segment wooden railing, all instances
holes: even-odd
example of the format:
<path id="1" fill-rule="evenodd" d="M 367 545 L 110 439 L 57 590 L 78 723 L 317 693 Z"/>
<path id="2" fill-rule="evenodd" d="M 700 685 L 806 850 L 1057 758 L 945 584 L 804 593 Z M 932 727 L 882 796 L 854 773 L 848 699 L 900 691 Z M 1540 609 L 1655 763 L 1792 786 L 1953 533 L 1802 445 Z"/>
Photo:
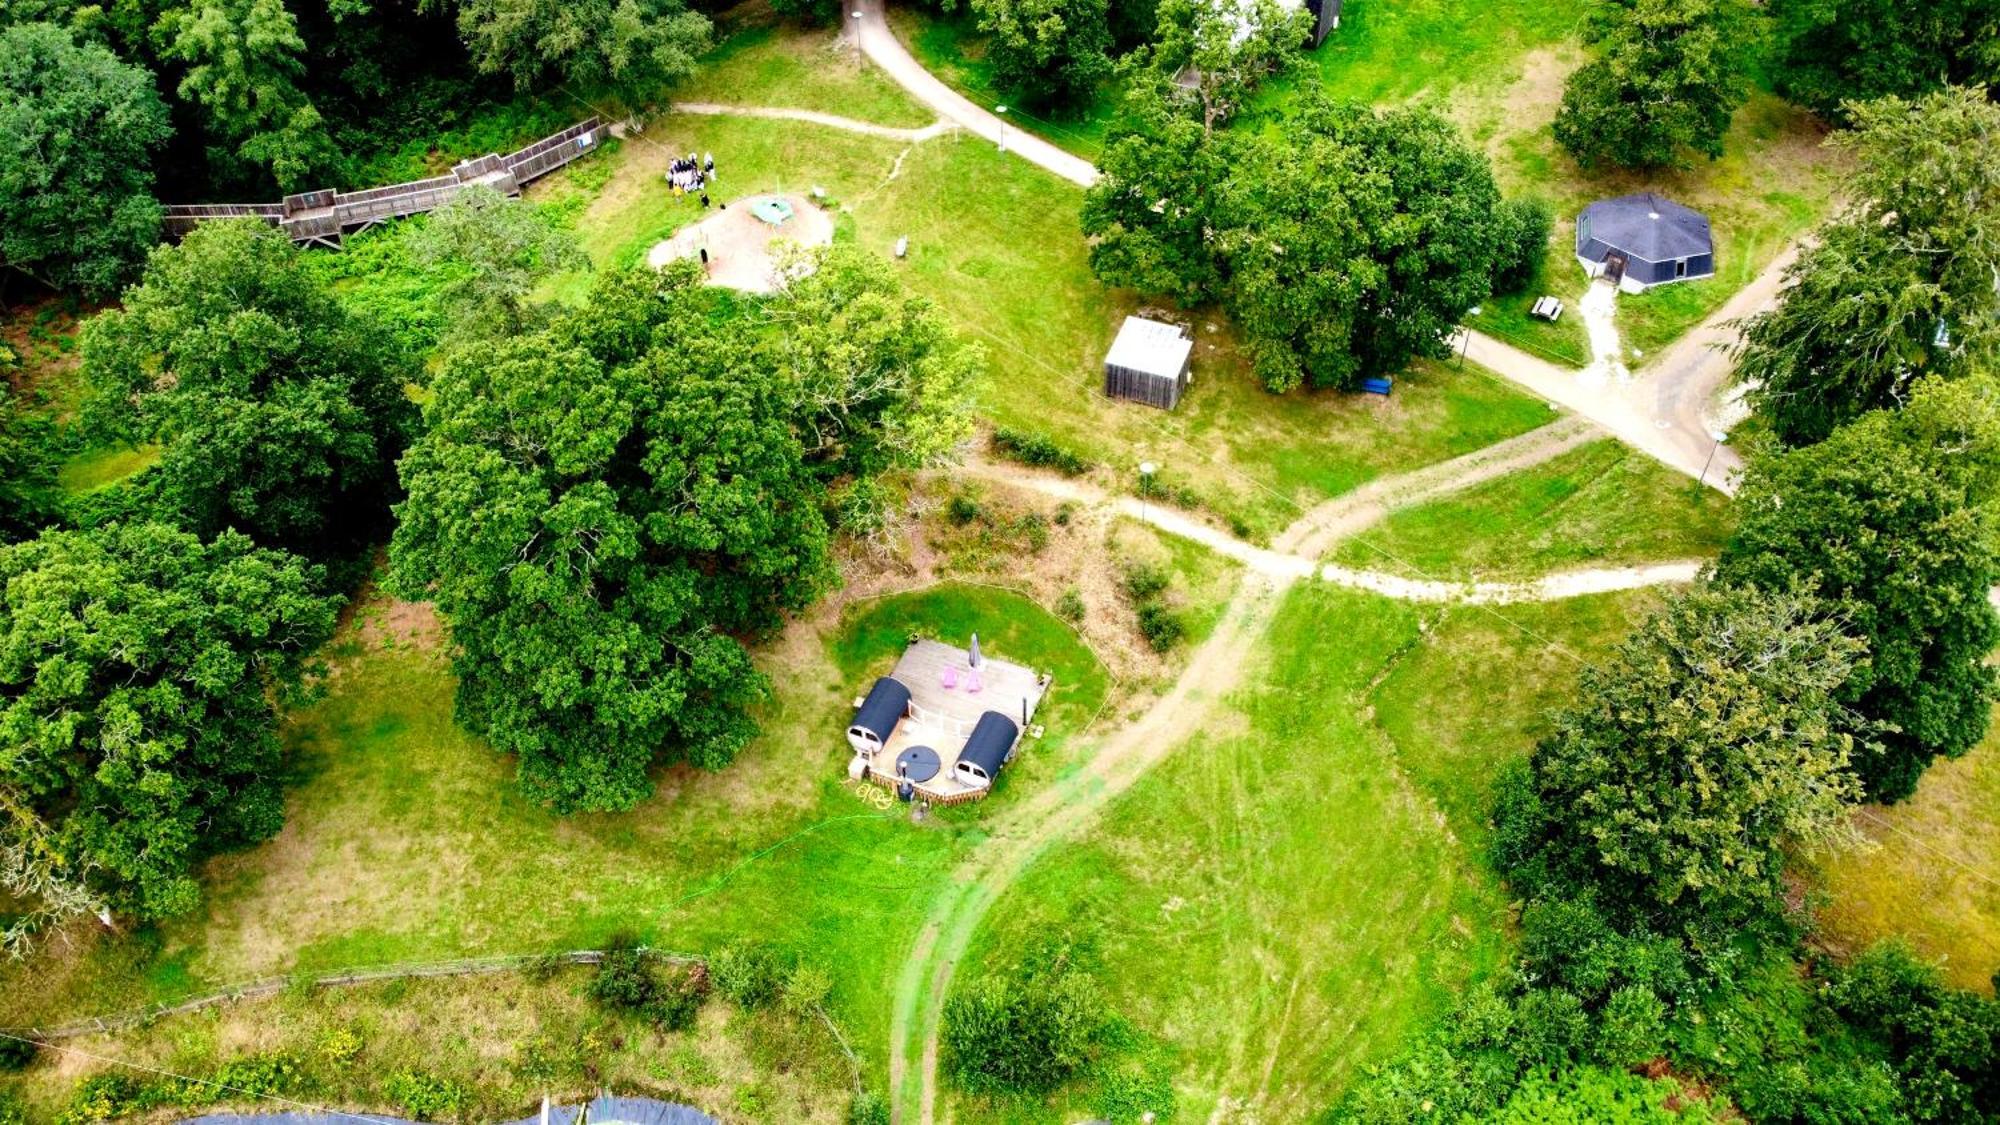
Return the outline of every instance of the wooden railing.
<path id="1" fill-rule="evenodd" d="M 505 195 L 516 196 L 527 185 L 597 148 L 607 131 L 600 120 L 594 117 L 504 156 L 492 153 L 462 161 L 447 175 L 345 193 L 327 189 L 291 194 L 280 203 L 171 205 L 165 208 L 163 227 L 168 237 L 181 238 L 206 219 L 249 217 L 260 218 L 284 229 L 295 243 L 338 246 L 343 233 L 376 223 L 434 210 L 474 185 L 486 186 Z"/>

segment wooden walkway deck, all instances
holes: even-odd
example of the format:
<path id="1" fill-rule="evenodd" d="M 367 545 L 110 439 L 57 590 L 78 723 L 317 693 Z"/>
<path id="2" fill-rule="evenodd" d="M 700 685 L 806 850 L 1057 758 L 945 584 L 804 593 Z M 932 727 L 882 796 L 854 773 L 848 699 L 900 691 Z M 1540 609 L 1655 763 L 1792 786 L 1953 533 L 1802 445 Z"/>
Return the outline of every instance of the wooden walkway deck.
<path id="1" fill-rule="evenodd" d="M 608 131 L 598 118 L 594 117 L 507 155 L 490 154 L 458 163 L 448 175 L 352 192 L 324 189 L 288 195 L 280 203 L 166 205 L 163 231 L 171 238 L 181 238 L 207 218 L 255 217 L 282 228 L 296 244 L 340 247 L 342 235 L 391 219 L 435 210 L 475 184 L 515 197 L 529 183 L 596 149 Z"/>

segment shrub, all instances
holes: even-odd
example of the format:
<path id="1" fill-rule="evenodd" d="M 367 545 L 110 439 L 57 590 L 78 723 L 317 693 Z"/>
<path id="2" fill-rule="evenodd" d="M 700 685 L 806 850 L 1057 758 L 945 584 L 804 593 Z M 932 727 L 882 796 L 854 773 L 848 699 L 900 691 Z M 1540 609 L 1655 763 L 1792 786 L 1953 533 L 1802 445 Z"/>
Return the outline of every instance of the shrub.
<path id="1" fill-rule="evenodd" d="M 864 1090 L 857 1093 L 850 1103 L 846 1119 L 847 1125 L 890 1125 L 891 1117 L 889 1105 L 886 1100 L 872 1091 Z"/>
<path id="2" fill-rule="evenodd" d="M 977 1093 L 1045 1094 L 1075 1074 L 1086 1062 L 1106 1019 L 1103 1000 L 1094 978 L 1080 971 L 1060 969 L 1010 978 L 988 976 L 946 1001 L 941 1038 L 949 1072 L 965 1089 Z"/>
<path id="3" fill-rule="evenodd" d="M 18 1097 L 10 1091 L 0 1090 L 0 1125 L 25 1125 L 26 1119 L 25 1109 Z M 885 1115 L 881 1122 L 886 1125 L 888 1119 Z"/>
<path id="4" fill-rule="evenodd" d="M 782 977 L 781 957 L 772 946 L 760 942 L 739 942 L 721 949 L 709 959 L 709 976 L 714 988 L 731 1003 L 746 1009 L 762 1008 L 777 999 Z"/>
<path id="5" fill-rule="evenodd" d="M 824 968 L 803 961 L 793 967 L 783 984 L 780 1000 L 783 1010 L 795 1016 L 807 1016 L 820 1010 L 831 992 L 832 978 Z"/>
<path id="6" fill-rule="evenodd" d="M 956 525 L 964 526 L 980 518 L 982 511 L 981 505 L 971 497 L 963 494 L 956 494 L 949 500 L 946 510 L 947 517 Z"/>
<path id="7" fill-rule="evenodd" d="M 303 1071 L 299 1060 L 291 1055 L 280 1052 L 253 1056 L 227 1062 L 214 1073 L 212 1082 L 234 1093 L 253 1098 L 263 1098 L 291 1090 Z"/>
<path id="8" fill-rule="evenodd" d="M 1047 547 L 1049 540 L 1048 524 L 1045 518 L 1039 512 L 1027 512 L 1015 521 L 1015 529 L 1022 537 L 1029 550 L 1033 553 L 1039 553 Z"/>
<path id="9" fill-rule="evenodd" d="M 22 1071 L 37 1057 L 38 1045 L 30 1040 L 16 1038 L 0 1038 L 0 1073 Z"/>
<path id="10" fill-rule="evenodd" d="M 1637 1065 L 1660 1055 L 1666 1032 L 1666 1006 L 1651 989 L 1643 985 L 1629 985 L 1614 991 L 1600 1014 L 1597 1055 L 1606 1065 L 1616 1067 Z"/>
<path id="11" fill-rule="evenodd" d="M 386 1091 L 390 1100 L 400 1106 L 406 1114 L 419 1121 L 439 1121 L 458 1117 L 470 1102 L 466 1089 L 454 1081 L 424 1072 L 403 1071 L 389 1078 Z"/>
<path id="12" fill-rule="evenodd" d="M 1174 1117 L 1175 1095 L 1170 1071 L 1161 1066 L 1150 1065 L 1142 1069 L 1121 1068 L 1107 1071 L 1099 1077 L 1092 1105 L 1097 1115 L 1107 1121 L 1119 1122 L 1148 1120 L 1167 1121 Z"/>
<path id="13" fill-rule="evenodd" d="M 1140 631 L 1155 652 L 1163 653 L 1171 650 L 1185 638 L 1186 626 L 1180 616 L 1158 601 L 1151 601 L 1139 606 L 1138 619 Z"/>
<path id="14" fill-rule="evenodd" d="M 677 1031 L 692 1026 L 708 988 L 707 972 L 699 965 L 677 966 L 663 978 L 656 960 L 644 949 L 629 946 L 608 950 L 587 992 L 593 1000 L 612 1011 L 638 1015 L 666 1031 Z"/>
<path id="15" fill-rule="evenodd" d="M 1064 590 L 1056 600 L 1055 611 L 1059 617 L 1072 623 L 1080 623 L 1086 615 L 1087 610 L 1078 590 L 1072 587 Z"/>
<path id="16" fill-rule="evenodd" d="M 1167 589 L 1170 579 L 1164 569 L 1147 563 L 1137 563 L 1128 568 L 1124 576 L 1123 587 L 1126 594 L 1135 604 L 1143 604 L 1160 595 Z"/>
<path id="17" fill-rule="evenodd" d="M 1017 462 L 1031 466 L 1049 468 L 1068 476 L 1075 477 L 1088 472 L 1094 465 L 1089 459 L 1042 434 L 1002 427 L 995 430 L 992 439 L 992 446 L 995 451 Z"/>

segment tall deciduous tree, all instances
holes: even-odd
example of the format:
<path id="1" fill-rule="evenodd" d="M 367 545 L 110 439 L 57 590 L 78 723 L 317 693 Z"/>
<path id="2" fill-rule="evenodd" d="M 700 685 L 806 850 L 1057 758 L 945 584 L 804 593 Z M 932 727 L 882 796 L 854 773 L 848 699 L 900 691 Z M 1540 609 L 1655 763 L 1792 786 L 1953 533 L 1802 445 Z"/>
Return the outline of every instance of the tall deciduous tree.
<path id="1" fill-rule="evenodd" d="M 1775 309 L 1746 321 L 1739 349 L 1738 377 L 1751 385 L 1749 399 L 1783 442 L 1796 445 L 1822 440 L 1836 427 L 1869 411 L 1901 404 L 1915 381 L 1930 373 L 1950 378 L 1993 368 L 2000 359 L 2000 310 L 1995 301 L 1995 278 L 2000 276 L 2000 109 L 1976 91 L 1949 89 L 1910 103 L 1896 98 L 1852 106 L 1855 129 L 1835 136 L 1833 143 L 1854 153 L 1856 166 L 1846 181 L 1853 201 L 1848 211 L 1821 228 L 1817 241 L 1789 268 L 1782 301 Z"/>
<path id="2" fill-rule="evenodd" d="M 710 46 L 712 27 L 707 17 L 691 10 L 680 0 L 459 0 L 458 26 L 476 65 L 483 73 L 508 74 L 523 88 L 548 80 L 591 86 L 615 81 L 630 84 L 665 84 L 693 74 L 698 56 Z"/>
<path id="3" fill-rule="evenodd" d="M 1809 596 L 1713 585 L 1678 596 L 1630 637 L 1607 664 L 1585 672 L 1575 704 L 1556 714 L 1554 731 L 1533 752 L 1532 773 L 1556 851 L 1574 862 L 1607 903 L 1670 928 L 1722 925 L 1767 911 L 1777 895 L 1785 845 L 1823 835 L 1858 792 L 1849 764 L 1855 749 L 1854 726 L 1838 697 L 1866 654 Z"/>
<path id="4" fill-rule="evenodd" d="M 1217 243 L 1230 278 L 1224 300 L 1249 337 L 1253 364 L 1267 388 L 1350 386 L 1360 379 L 1399 370 L 1414 357 L 1446 355 L 1445 341 L 1466 309 L 1487 297 L 1504 238 L 1495 214 L 1501 200 L 1487 158 L 1464 143 L 1450 124 L 1425 108 L 1378 112 L 1358 105 L 1311 104 L 1289 124 L 1283 139 L 1250 138 L 1230 161 L 1232 173 L 1220 197 Z"/>
<path id="5" fill-rule="evenodd" d="M 1231 170 L 1222 144 L 1197 117 L 1171 101 L 1156 84 L 1134 94 L 1127 111 L 1109 137 L 1100 161 L 1101 177 L 1085 194 L 1080 224 L 1090 241 L 1089 260 L 1094 273 L 1105 283 L 1171 299 L 1186 308 L 1216 298 L 1222 291 L 1223 274 L 1219 258 L 1210 243 L 1217 190 Z"/>
<path id="6" fill-rule="evenodd" d="M 1932 757 L 1962 755 L 1984 736 L 1995 697 L 1995 675 L 1985 659 L 2000 643 L 2000 623 L 1987 594 L 2000 580 L 2000 395 L 1987 379 L 1948 383 L 1930 379 L 1920 386 L 1904 411 L 1875 412 L 1834 432 L 1823 443 L 1753 461 L 1738 495 L 1741 520 L 1718 565 L 1719 578 L 1774 589 L 1808 587 L 1842 607 L 1852 630 L 1869 644 L 1870 660 L 1841 695 L 1860 716 L 1886 725 L 1878 747 L 1853 762 L 1872 799 L 1892 802 L 1910 794 Z"/>
<path id="7" fill-rule="evenodd" d="M 1196 103 L 1205 133 L 1226 123 L 1265 79 L 1297 64 L 1311 32 L 1311 16 L 1301 7 L 1288 9 L 1271 0 L 1160 0 L 1158 37 L 1146 62 L 1158 78 L 1171 83 L 1169 89 Z"/>
<path id="8" fill-rule="evenodd" d="M 1689 151 L 1712 158 L 1720 156 L 1732 115 L 1748 95 L 1747 62 L 1751 39 L 1742 0 L 1600 0 L 1598 27 L 1599 56 L 1570 75 L 1553 129 L 1556 140 L 1584 167 L 1659 168 L 1686 164 Z"/>
<path id="9" fill-rule="evenodd" d="M 177 88 L 180 96 L 200 106 L 210 133 L 233 147 L 227 155 L 266 170 L 284 191 L 314 186 L 307 182 L 331 166 L 334 151 L 319 111 L 300 86 L 306 70 L 300 57 L 306 49 L 293 17 L 280 0 L 194 0 L 188 7 L 171 11 L 162 21 L 165 56 L 188 67 Z"/>
<path id="10" fill-rule="evenodd" d="M 1111 70 L 1109 52 L 1111 44 L 1106 0 L 969 0 L 980 30 L 990 37 L 987 49 L 997 83 L 1029 104 L 1039 106 L 1072 104 L 1087 99 Z"/>
<path id="11" fill-rule="evenodd" d="M 68 31 L 44 22 L 0 28 L 0 264 L 61 288 L 75 287 L 100 297 L 111 294 L 130 277 L 157 236 L 161 211 L 152 194 L 151 152 L 169 137 L 167 113 L 144 70 L 123 63 L 101 46 L 78 44 Z"/>
<path id="12" fill-rule="evenodd" d="M 825 509 L 830 479 L 935 455 L 963 420 L 963 380 L 929 310 L 889 300 L 876 274 L 825 257 L 813 277 L 793 277 L 769 314 L 800 338 L 774 341 L 752 315 L 719 310 L 695 266 L 602 275 L 588 306 L 542 332 L 451 354 L 425 408 L 428 430 L 400 466 L 407 493 L 392 547 L 393 583 L 408 596 L 433 598 L 453 630 L 461 720 L 518 758 L 523 789 L 561 811 L 628 808 L 649 793 L 648 767 L 664 760 L 721 768 L 756 731 L 744 710 L 764 686 L 737 637 L 775 625 L 781 612 L 804 607 L 832 580 Z M 938 434 L 913 433 L 917 417 L 931 418 Z"/>
<path id="13" fill-rule="evenodd" d="M 269 546 L 284 546 L 324 560 L 370 541 L 386 515 L 393 468 L 414 413 L 403 388 L 414 369 L 387 336 L 341 305 L 280 232 L 252 220 L 204 223 L 179 245 L 155 250 L 141 283 L 128 291 L 124 305 L 90 320 L 83 334 L 84 368 L 93 390 L 85 418 L 98 433 L 163 445 L 161 460 L 143 479 L 161 515 L 205 536 L 232 527 Z"/>
<path id="14" fill-rule="evenodd" d="M 338 602 L 315 593 L 319 579 L 295 556 L 255 548 L 244 536 L 225 533 L 209 543 L 164 525 L 140 524 L 55 532 L 0 550 L 0 850 L 13 858 L 40 856 L 53 871 L 48 886 L 83 888 L 114 907 L 151 919 L 184 912 L 198 901 L 192 864 L 218 850 L 271 837 L 282 823 L 281 761 L 274 703 L 298 690 L 310 654 L 331 634 Z"/>
<path id="15" fill-rule="evenodd" d="M 412 253 L 418 260 L 446 273 L 438 294 L 448 322 L 447 343 L 462 344 L 517 334 L 529 328 L 535 318 L 529 299 L 537 283 L 561 271 L 588 267 L 589 260 L 572 235 L 532 204 L 508 199 L 489 187 L 472 187 L 429 215 L 412 239 Z"/>
<path id="16" fill-rule="evenodd" d="M 1947 85 L 1976 86 L 2000 82 L 2000 3 L 1995 0 L 1934 0 L 1915 4 L 1902 0 L 1770 0 L 1769 9 L 1777 31 L 1776 72 L 1780 93 L 1821 114 L 1845 122 L 1848 104 L 1892 95 L 1913 98 Z"/>

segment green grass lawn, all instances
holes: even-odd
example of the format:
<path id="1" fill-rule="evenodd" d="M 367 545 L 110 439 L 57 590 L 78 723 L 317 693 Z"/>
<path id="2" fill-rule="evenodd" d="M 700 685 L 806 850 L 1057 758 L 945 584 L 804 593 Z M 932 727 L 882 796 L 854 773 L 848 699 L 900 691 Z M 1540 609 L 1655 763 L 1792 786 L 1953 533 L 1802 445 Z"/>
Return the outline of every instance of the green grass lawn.
<path id="1" fill-rule="evenodd" d="M 699 204 L 671 197 L 658 178 L 673 152 L 715 151 L 729 198 L 756 191 L 825 187 L 830 205 L 844 208 L 837 230 L 886 255 L 903 235 L 911 246 L 899 269 L 911 289 L 932 299 L 988 354 L 990 372 L 981 412 L 1001 424 L 1048 433 L 1091 454 L 1123 479 L 1150 459 L 1242 534 L 1265 539 L 1317 502 L 1378 476 L 1442 460 L 1535 427 L 1548 419 L 1547 406 L 1480 371 L 1420 363 L 1402 378 L 1393 398 L 1325 393 L 1270 396 L 1255 383 L 1224 318 L 1197 314 L 1195 380 L 1179 410 L 1170 413 L 1108 400 L 1101 393 L 1101 360 L 1122 318 L 1136 309 L 1131 295 L 1105 290 L 1090 272 L 1075 221 L 1081 190 L 972 138 L 955 134 L 914 146 L 784 120 L 668 116 L 609 156 L 613 171 L 577 219 L 581 239 L 601 266 L 637 262 L 652 244 L 699 215 Z"/>
<path id="2" fill-rule="evenodd" d="M 1726 498 L 1613 439 L 1603 437 L 1543 464 L 1498 478 L 1453 496 L 1395 512 L 1380 524 L 1339 545 L 1334 559 L 1352 566 L 1445 578 L 1527 578 L 1562 569 L 1710 556 L 1718 551 L 1731 526 Z"/>
<path id="3" fill-rule="evenodd" d="M 1941 961 L 1947 977 L 1957 986 L 1991 992 L 2000 962 L 2000 836 L 2000 733 L 1992 735 L 1962 759 L 1932 764 L 1912 799 L 1891 807 L 1866 807 L 1853 820 L 1861 840 L 1812 858 L 1811 869 L 1828 902 L 1818 915 L 1818 941 L 1840 952 L 1854 952 L 1877 940 L 1902 937 L 1923 956 Z"/>
<path id="4" fill-rule="evenodd" d="M 61 465 L 57 477 L 59 486 L 69 495 L 84 495 L 123 481 L 149 468 L 159 460 L 162 451 L 158 445 L 146 445 L 135 448 L 122 446 L 98 447 L 73 456 Z"/>
<path id="5" fill-rule="evenodd" d="M 923 7 L 904 5 L 889 10 L 890 26 L 909 51 L 925 68 L 977 105 L 990 109 L 1006 105 L 1008 121 L 1094 163 L 1102 153 L 1106 135 L 1115 117 L 1120 93 L 1116 83 L 1107 81 L 1097 96 L 1084 105 L 1052 109 L 1023 107 L 1010 93 L 996 85 L 992 65 L 986 61 L 986 37 L 978 31 L 969 9 L 945 14 Z"/>
<path id="6" fill-rule="evenodd" d="M 1241 1099 L 1257 1120 L 1305 1120 L 1331 1102 L 1359 1068 L 1394 1050 L 1410 1027 L 1443 1007 L 1462 980 L 1495 964 L 1505 946 L 1505 905 L 1400 767 L 1396 745 L 1367 718 L 1369 684 L 1421 637 L 1416 608 L 1329 588 L 1307 585 L 1287 595 L 1249 685 L 1214 719 L 1112 805 L 1101 821 L 1036 864 L 997 904 L 958 979 L 1006 966 L 1035 935 L 1067 931 L 1094 944 L 1113 1009 L 1131 1023 L 1141 1055 L 1166 1060 L 1179 1096 L 1177 1120 L 1206 1121 L 1223 1099 Z M 1077 1120 L 1093 1107 L 1096 1092 L 1086 1080 L 1045 1105 L 961 1103 L 960 1120 Z"/>
<path id="7" fill-rule="evenodd" d="M 1492 779 L 1503 764 L 1523 757 L 1548 730 L 1548 710 L 1571 700 L 1582 667 L 1598 661 L 1659 603 L 1659 592 L 1642 590 L 1552 602 L 1492 607 L 1460 606 L 1448 611 L 1378 686 L 1372 699 L 1378 725 L 1394 741 L 1399 765 L 1444 814 L 1450 831 L 1474 856 L 1486 852 Z"/>
<path id="8" fill-rule="evenodd" d="M 203 911 L 124 941 L 101 942 L 91 955 L 0 966 L 1 1024 L 100 1014 L 261 976 L 397 961 L 591 947 L 622 930 L 667 948 L 698 953 L 747 934 L 788 944 L 833 973 L 832 1012 L 879 1062 L 895 970 L 938 880 L 959 851 L 979 839 L 982 816 L 1069 762 L 1073 737 L 1101 707 L 1109 679 L 1069 627 L 1018 595 L 979 587 L 950 585 L 860 604 L 843 623 L 819 631 L 803 624 L 758 654 L 774 690 L 758 715 L 765 732 L 728 768 L 715 774 L 676 768 L 659 774 L 657 795 L 629 814 L 557 817 L 522 799 L 511 782 L 513 765 L 453 723 L 449 702 L 454 684 L 441 656 L 406 637 L 425 615 L 380 601 L 366 604 L 331 652 L 335 670 L 326 699 L 293 715 L 285 733 L 298 776 L 278 839 L 207 865 Z M 1054 672 L 1056 682 L 1037 717 L 1048 733 L 1025 747 L 991 801 L 960 807 L 914 828 L 897 805 L 882 813 L 875 788 L 847 782 L 844 731 L 852 697 L 890 666 L 911 631 L 958 638 L 976 629 L 989 653 Z"/>
<path id="9" fill-rule="evenodd" d="M 861 58 L 832 31 L 798 28 L 780 22 L 766 10 L 733 16 L 722 28 L 718 45 L 702 58 L 698 74 L 672 92 L 676 99 L 722 102 L 737 105 L 811 109 L 889 126 L 920 127 L 935 121 L 935 114 L 913 100 L 879 70 Z"/>

